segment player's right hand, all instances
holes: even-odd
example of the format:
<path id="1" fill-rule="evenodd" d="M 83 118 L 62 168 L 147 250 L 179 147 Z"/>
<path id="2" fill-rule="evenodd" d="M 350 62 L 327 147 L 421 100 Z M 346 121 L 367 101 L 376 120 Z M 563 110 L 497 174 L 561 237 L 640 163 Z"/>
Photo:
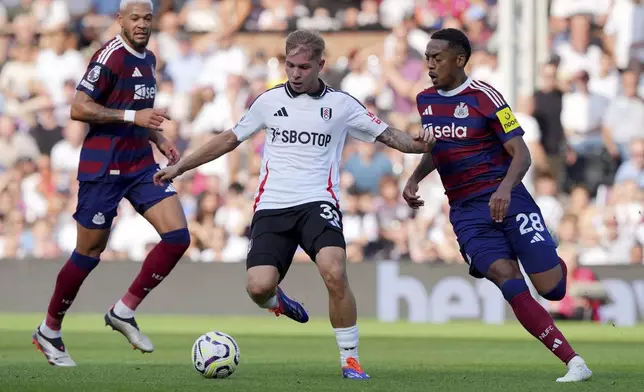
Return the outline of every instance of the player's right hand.
<path id="1" fill-rule="evenodd" d="M 413 209 L 417 209 L 424 205 L 424 202 L 417 194 L 419 187 L 418 183 L 410 179 L 407 182 L 403 190 L 403 197 L 407 204 Z"/>
<path id="2" fill-rule="evenodd" d="M 415 140 L 418 140 L 423 141 L 429 145 L 433 147 L 433 145 L 436 141 L 433 132 L 429 130 L 427 130 L 422 127 L 421 126 L 417 134 L 413 136 Z"/>
<path id="3" fill-rule="evenodd" d="M 161 124 L 165 121 L 163 120 L 169 119 L 166 109 L 157 109 L 150 108 L 136 111 L 134 121 L 136 125 L 146 128 L 162 131 Z"/>
<path id="4" fill-rule="evenodd" d="M 166 186 L 168 183 L 181 174 L 179 165 L 175 165 L 173 166 L 169 166 L 158 171 L 154 174 L 153 179 L 154 184 L 160 186 Z"/>

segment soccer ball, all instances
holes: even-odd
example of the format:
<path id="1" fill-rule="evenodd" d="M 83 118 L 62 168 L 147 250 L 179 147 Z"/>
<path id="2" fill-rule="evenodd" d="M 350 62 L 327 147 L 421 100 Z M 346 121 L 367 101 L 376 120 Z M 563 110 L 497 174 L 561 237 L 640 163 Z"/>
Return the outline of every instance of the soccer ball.
<path id="1" fill-rule="evenodd" d="M 195 342 L 192 348 L 192 360 L 194 368 L 205 378 L 226 378 L 235 372 L 240 360 L 240 354 L 238 346 L 235 340 L 230 336 L 221 332 L 213 331 L 201 335 Z"/>

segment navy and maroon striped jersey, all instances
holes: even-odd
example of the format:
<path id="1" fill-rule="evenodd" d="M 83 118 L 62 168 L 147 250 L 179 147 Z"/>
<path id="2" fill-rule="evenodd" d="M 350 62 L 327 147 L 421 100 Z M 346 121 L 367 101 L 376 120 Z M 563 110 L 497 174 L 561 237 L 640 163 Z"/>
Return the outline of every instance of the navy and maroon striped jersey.
<path id="1" fill-rule="evenodd" d="M 436 144 L 431 153 L 451 205 L 485 194 L 494 192 L 507 173 L 512 158 L 502 144 L 513 138 L 525 134 L 501 94 L 488 84 L 480 81 L 469 79 L 462 86 L 450 91 L 441 91 L 434 88 L 426 89 L 417 95 L 417 105 L 424 130 L 432 132 L 436 139 Z"/>
<path id="2" fill-rule="evenodd" d="M 140 110 L 153 107 L 156 93 L 155 67 L 156 61 L 154 54 L 148 50 L 144 53 L 138 53 L 127 44 L 120 35 L 109 41 L 92 56 L 86 72 L 76 89 L 87 94 L 97 103 L 109 109 L 132 110 Z M 78 181 L 118 181 L 132 178 L 156 165 L 149 139 L 149 130 L 131 123 L 110 123 L 106 124 L 90 124 L 90 130 L 83 144 L 78 172 Z"/>

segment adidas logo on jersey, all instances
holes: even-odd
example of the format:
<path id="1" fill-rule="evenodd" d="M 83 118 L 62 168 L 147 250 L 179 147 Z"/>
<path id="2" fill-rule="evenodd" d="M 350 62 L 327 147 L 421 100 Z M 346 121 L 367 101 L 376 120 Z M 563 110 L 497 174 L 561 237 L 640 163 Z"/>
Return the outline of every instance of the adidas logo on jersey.
<path id="1" fill-rule="evenodd" d="M 142 74 L 138 68 L 139 67 L 135 67 L 135 69 L 132 75 L 132 77 L 143 77 L 143 75 Z"/>
<path id="2" fill-rule="evenodd" d="M 545 239 L 540 233 L 535 233 L 535 234 L 532 239 L 531 242 L 532 243 L 542 242 L 546 240 Z"/>
<path id="3" fill-rule="evenodd" d="M 275 113 L 274 116 L 284 117 L 288 117 L 288 114 L 285 108 L 286 107 L 283 107 Z"/>
<path id="4" fill-rule="evenodd" d="M 422 114 L 422 115 L 426 116 L 430 115 L 433 115 L 433 112 L 431 106 L 428 106 L 424 111 Z"/>

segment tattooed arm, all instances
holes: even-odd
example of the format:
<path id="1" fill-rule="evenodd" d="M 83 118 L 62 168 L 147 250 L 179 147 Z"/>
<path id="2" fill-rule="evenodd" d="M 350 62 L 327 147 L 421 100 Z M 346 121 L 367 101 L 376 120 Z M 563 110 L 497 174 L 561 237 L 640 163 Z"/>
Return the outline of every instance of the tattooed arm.
<path id="1" fill-rule="evenodd" d="M 375 139 L 390 147 L 405 153 L 425 153 L 430 151 L 435 143 L 431 135 L 423 131 L 419 136 L 415 137 L 405 132 L 389 126 Z"/>
<path id="2" fill-rule="evenodd" d="M 132 110 L 129 119 L 125 114 L 126 110 L 110 109 L 105 107 L 97 103 L 88 95 L 82 91 L 78 91 L 75 96 L 71 108 L 71 119 L 87 123 L 99 124 L 114 123 L 134 123 L 139 126 L 153 130 L 162 131 L 161 125 L 167 117 L 166 110 L 162 110 L 150 108 L 136 111 Z"/>
<path id="3" fill-rule="evenodd" d="M 71 108 L 71 119 L 88 123 L 102 124 L 119 122 L 124 123 L 124 110 L 109 109 L 97 103 L 88 95 L 84 92 L 78 91 L 74 97 Z"/>

